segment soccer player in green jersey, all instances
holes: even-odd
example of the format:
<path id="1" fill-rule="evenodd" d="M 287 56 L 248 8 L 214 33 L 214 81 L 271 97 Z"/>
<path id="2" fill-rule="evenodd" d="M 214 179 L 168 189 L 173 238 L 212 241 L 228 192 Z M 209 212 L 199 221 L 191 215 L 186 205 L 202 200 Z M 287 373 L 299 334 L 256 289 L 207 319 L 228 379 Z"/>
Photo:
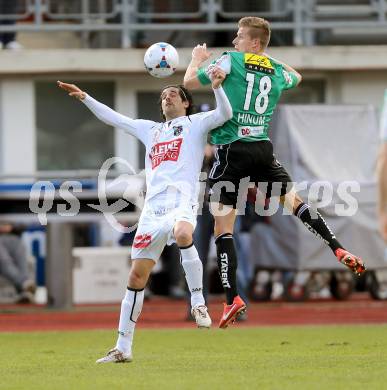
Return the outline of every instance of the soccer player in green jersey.
<path id="1" fill-rule="evenodd" d="M 237 261 L 233 239 L 233 230 L 236 214 L 236 207 L 240 180 L 249 176 L 251 181 L 257 183 L 267 183 L 266 197 L 280 196 L 281 203 L 303 222 L 306 227 L 329 246 L 339 260 L 357 274 L 361 274 L 366 270 L 363 261 L 344 249 L 319 213 L 303 202 L 292 186 L 290 176 L 273 154 L 273 147 L 267 133 L 273 112 L 283 91 L 297 86 L 301 81 L 301 75 L 291 67 L 265 54 L 270 37 L 270 25 L 266 20 L 256 17 L 244 17 L 239 22 L 237 36 L 233 41 L 236 51 L 226 52 L 205 69 L 200 67 L 211 55 L 205 45 L 198 45 L 193 49 L 192 58 L 184 78 L 184 84 L 187 88 L 194 89 L 211 82 L 211 72 L 218 67 L 222 68 L 227 74 L 223 87 L 234 111 L 232 119 L 211 132 L 211 143 L 216 145 L 215 160 L 208 179 L 214 194 L 221 184 L 220 202 L 211 208 L 223 211 L 215 215 L 215 232 L 219 272 L 227 299 L 219 327 L 226 328 L 247 307 L 237 293 L 236 276 Z M 231 191 L 219 182 L 231 182 L 235 191 Z"/>

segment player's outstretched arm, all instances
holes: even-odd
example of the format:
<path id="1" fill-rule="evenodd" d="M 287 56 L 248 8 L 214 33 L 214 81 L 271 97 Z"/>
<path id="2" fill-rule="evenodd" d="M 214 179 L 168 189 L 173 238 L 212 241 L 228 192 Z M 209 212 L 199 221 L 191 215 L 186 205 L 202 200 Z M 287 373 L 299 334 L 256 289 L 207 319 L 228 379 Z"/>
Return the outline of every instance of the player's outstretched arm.
<path id="1" fill-rule="evenodd" d="M 116 112 L 107 106 L 101 103 L 89 96 L 87 94 L 74 84 L 65 83 L 57 80 L 57 85 L 62 89 L 68 92 L 70 96 L 74 97 L 83 102 L 94 114 L 97 118 L 109 125 L 116 127 L 122 127 L 123 123 L 132 120 Z"/>
<path id="2" fill-rule="evenodd" d="M 201 85 L 197 76 L 197 72 L 202 64 L 206 61 L 211 57 L 212 53 L 207 50 L 206 43 L 202 45 L 198 45 L 193 49 L 192 54 L 192 58 L 190 63 L 186 71 L 184 78 L 184 86 L 189 89 L 198 89 Z"/>
<path id="3" fill-rule="evenodd" d="M 57 85 L 62 89 L 69 93 L 70 96 L 74 97 L 83 102 L 98 119 L 111 126 L 122 129 L 139 139 L 146 145 L 147 139 L 147 130 L 155 123 L 151 121 L 141 120 L 136 120 L 123 115 L 115 111 L 109 107 L 99 102 L 80 89 L 80 88 L 73 84 L 64 83 L 60 81 L 57 81 Z"/>

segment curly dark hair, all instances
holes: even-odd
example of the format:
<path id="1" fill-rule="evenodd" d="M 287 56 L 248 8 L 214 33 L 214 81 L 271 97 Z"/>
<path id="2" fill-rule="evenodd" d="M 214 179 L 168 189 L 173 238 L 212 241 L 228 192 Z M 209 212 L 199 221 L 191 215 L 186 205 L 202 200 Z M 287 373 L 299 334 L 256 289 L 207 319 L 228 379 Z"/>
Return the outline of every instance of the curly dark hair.
<path id="1" fill-rule="evenodd" d="M 179 92 L 179 94 L 183 102 L 188 101 L 189 105 L 186 109 L 186 116 L 190 115 L 194 113 L 194 107 L 192 94 L 182 85 L 168 85 L 163 88 L 160 93 L 159 102 L 158 100 L 160 110 L 161 118 L 165 121 L 165 117 L 162 110 L 162 101 L 161 96 L 164 90 L 165 90 L 172 87 L 177 88 Z"/>

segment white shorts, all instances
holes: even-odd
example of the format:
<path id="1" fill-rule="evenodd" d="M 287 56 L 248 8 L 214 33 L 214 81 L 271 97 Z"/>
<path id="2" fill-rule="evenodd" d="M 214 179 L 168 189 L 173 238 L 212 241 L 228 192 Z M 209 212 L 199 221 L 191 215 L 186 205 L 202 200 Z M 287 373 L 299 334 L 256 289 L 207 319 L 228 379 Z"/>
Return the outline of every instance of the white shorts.
<path id="1" fill-rule="evenodd" d="M 189 222 L 195 230 L 196 225 L 197 205 L 190 202 L 186 202 L 167 199 L 164 195 L 158 195 L 145 203 L 144 208 L 141 214 L 135 238 L 133 242 L 132 249 L 131 258 L 136 259 L 140 258 L 145 259 L 151 259 L 156 262 L 159 258 L 165 246 L 173 244 L 175 240 L 173 232 L 176 222 L 181 221 Z"/>

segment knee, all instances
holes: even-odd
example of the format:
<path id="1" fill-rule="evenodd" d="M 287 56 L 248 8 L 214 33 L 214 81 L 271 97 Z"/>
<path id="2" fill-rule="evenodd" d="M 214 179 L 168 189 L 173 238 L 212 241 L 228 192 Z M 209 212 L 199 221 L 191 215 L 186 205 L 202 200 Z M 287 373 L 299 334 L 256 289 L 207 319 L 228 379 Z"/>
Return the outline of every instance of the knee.
<path id="1" fill-rule="evenodd" d="M 215 238 L 224 233 L 223 228 L 224 227 L 220 224 L 215 222 L 214 227 L 214 236 Z"/>
<path id="2" fill-rule="evenodd" d="M 227 212 L 223 215 L 215 215 L 214 235 L 216 237 L 222 234 L 228 233 L 233 234 L 234 226 L 236 215 L 236 210 L 232 208 L 230 207 L 232 206 L 221 206 L 223 207 L 222 212 Z"/>
<path id="3" fill-rule="evenodd" d="M 147 284 L 148 275 L 140 271 L 133 269 L 132 269 L 129 274 L 128 286 L 131 288 L 137 289 L 141 289 L 145 288 L 146 282 Z"/>
<path id="4" fill-rule="evenodd" d="M 190 245 L 193 241 L 192 232 L 190 229 L 182 227 L 177 227 L 179 228 L 176 228 L 174 233 L 177 244 L 177 245 L 181 247 Z"/>
<path id="5" fill-rule="evenodd" d="M 219 222 L 215 222 L 214 229 L 214 236 L 217 237 L 223 234 L 228 233 L 233 234 L 233 226 L 234 225 L 225 223 L 222 221 L 217 221 Z"/>
<path id="6" fill-rule="evenodd" d="M 293 190 L 288 193 L 280 198 L 280 200 L 281 204 L 285 206 L 288 210 L 294 213 L 296 211 L 300 204 L 304 203 L 303 202 L 302 198 L 298 195 L 298 193 Z"/>

